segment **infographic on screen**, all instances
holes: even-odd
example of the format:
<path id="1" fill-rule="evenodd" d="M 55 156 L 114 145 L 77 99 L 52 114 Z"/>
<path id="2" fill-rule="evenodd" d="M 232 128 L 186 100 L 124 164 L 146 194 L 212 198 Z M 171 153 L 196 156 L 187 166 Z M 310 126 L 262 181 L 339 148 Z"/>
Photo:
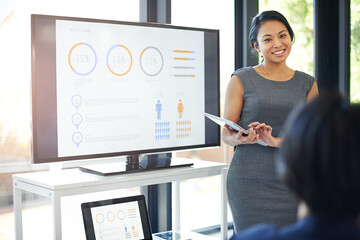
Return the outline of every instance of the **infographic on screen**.
<path id="1" fill-rule="evenodd" d="M 91 213 L 94 230 L 95 235 L 96 239 L 101 239 L 105 240 L 110 239 L 128 239 L 133 240 L 144 239 L 144 235 L 143 228 L 140 215 L 138 202 L 134 201 L 135 202 L 129 202 L 117 204 L 113 204 L 105 206 L 91 208 Z"/>
<path id="2" fill-rule="evenodd" d="M 204 116 L 205 108 L 204 83 L 204 33 L 200 31 L 161 28 L 135 27 L 131 25 L 119 25 L 108 23 L 82 22 L 63 20 L 56 20 L 56 73 L 58 152 L 59 157 L 115 152 L 136 149 L 152 149 L 201 144 L 205 144 L 205 125 Z"/>

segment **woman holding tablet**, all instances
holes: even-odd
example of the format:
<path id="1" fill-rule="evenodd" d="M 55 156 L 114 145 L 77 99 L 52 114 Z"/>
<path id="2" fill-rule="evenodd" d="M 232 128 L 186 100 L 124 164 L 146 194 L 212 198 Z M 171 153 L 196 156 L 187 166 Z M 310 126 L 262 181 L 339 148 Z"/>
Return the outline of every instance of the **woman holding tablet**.
<path id="1" fill-rule="evenodd" d="M 281 146 L 282 140 L 280 132 L 286 119 L 295 106 L 305 102 L 318 95 L 318 90 L 315 78 L 305 73 L 291 69 L 286 64 L 286 60 L 290 53 L 294 37 L 294 33 L 285 17 L 277 11 L 266 11 L 254 17 L 251 26 L 249 37 L 251 45 L 263 58 L 262 64 L 252 67 L 246 67 L 239 69 L 234 72 L 227 88 L 226 95 L 224 117 L 248 129 L 249 134 L 245 135 L 242 130 L 237 132 L 228 127 L 222 133 L 222 138 L 225 143 L 231 146 L 237 146 L 228 171 L 227 186 L 229 202 L 234 221 L 235 232 L 257 223 L 266 222 L 280 227 L 296 222 L 297 203 L 294 196 L 290 194 L 284 185 L 276 176 L 274 160 L 277 148 Z M 266 143 L 266 147 L 255 143 L 259 139 Z"/>

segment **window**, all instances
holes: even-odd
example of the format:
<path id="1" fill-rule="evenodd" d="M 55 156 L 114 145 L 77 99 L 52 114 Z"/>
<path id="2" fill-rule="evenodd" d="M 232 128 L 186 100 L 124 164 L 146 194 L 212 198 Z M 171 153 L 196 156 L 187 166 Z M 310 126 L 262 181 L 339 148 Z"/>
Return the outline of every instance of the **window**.
<path id="1" fill-rule="evenodd" d="M 222 113 L 226 88 L 229 81 L 234 70 L 234 4 L 232 1 L 226 1 L 220 4 L 218 1 L 212 0 L 200 0 L 196 1 L 186 0 L 172 0 L 171 24 L 175 25 L 214 29 L 219 29 L 220 33 L 220 75 L 221 115 Z M 223 159 L 231 159 L 232 148 L 227 148 L 226 146 L 222 146 L 222 148 L 209 150 L 190 151 L 176 154 L 179 156 L 199 158 L 204 160 L 223 161 Z M 221 14 L 221 17 L 215 17 Z"/>
<path id="2" fill-rule="evenodd" d="M 225 1 L 221 2 L 214 0 L 199 0 L 195 1 L 187 0 L 172 0 L 171 24 L 175 25 L 214 29 L 219 29 L 220 33 L 220 63 L 221 115 L 223 112 L 223 107 L 226 88 L 235 66 L 234 61 L 234 1 Z M 181 183 L 181 209 L 188 209 L 181 214 L 181 229 L 199 229 L 220 224 L 220 180 L 218 176 L 186 181 Z M 233 149 L 222 144 L 221 148 L 194 151 L 177 152 L 175 156 L 201 159 L 221 162 L 231 160 Z M 206 216 L 201 222 L 192 217 L 193 213 L 199 216 Z"/>
<path id="3" fill-rule="evenodd" d="M 139 2 L 122 0 L 90 1 L 81 0 L 77 1 L 66 0 L 62 1 L 48 1 L 42 0 L 20 1 L 16 4 L 9 0 L 5 0 L 6 4 L 3 4 L 0 11 L 0 33 L 2 37 L 0 39 L 0 49 L 1 53 L 0 60 L 0 102 L 0 164 L 4 163 L 25 162 L 30 162 L 31 141 L 30 138 L 30 105 L 31 99 L 29 94 L 31 85 L 30 80 L 31 73 L 30 68 L 31 64 L 30 59 L 30 14 L 34 13 L 39 14 L 58 15 L 110 19 L 136 21 L 139 19 Z"/>
<path id="4" fill-rule="evenodd" d="M 11 173 L 16 172 L 33 170 L 30 164 L 31 158 L 31 133 L 30 129 L 31 115 L 30 107 L 31 103 L 30 90 L 31 82 L 30 31 L 30 14 L 41 14 L 70 16 L 107 19 L 133 21 L 139 21 L 139 1 L 115 0 L 93 1 L 78 0 L 74 1 L 70 0 L 53 1 L 39 0 L 28 0 L 24 1 L 2 0 L 0 10 L 0 116 L 0 226 L 0 239 L 14 239 L 14 232 L 12 206 L 12 182 Z M 35 215 L 42 219 L 50 211 L 47 199 L 31 194 L 26 194 L 24 197 L 26 213 L 24 213 L 24 220 Z M 32 239 L 48 238 L 47 232 L 41 233 L 35 229 L 32 233 L 29 229 L 24 229 L 24 235 Z M 30 219 L 30 225 L 37 222 Z M 45 223 L 51 224 L 51 218 L 49 222 L 45 219 Z"/>
<path id="5" fill-rule="evenodd" d="M 351 26 L 350 39 L 350 101 L 353 103 L 357 102 L 358 104 L 360 101 L 360 47 L 358 43 L 360 42 L 360 0 L 352 0 L 350 8 L 351 21 L 350 28 Z"/>

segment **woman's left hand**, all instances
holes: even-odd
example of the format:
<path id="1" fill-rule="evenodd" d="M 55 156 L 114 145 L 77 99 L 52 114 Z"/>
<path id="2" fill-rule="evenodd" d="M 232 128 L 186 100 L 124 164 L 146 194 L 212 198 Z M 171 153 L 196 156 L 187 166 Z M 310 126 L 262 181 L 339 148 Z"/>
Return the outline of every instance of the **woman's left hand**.
<path id="1" fill-rule="evenodd" d="M 248 125 L 249 128 L 253 128 L 258 135 L 259 133 L 259 139 L 265 143 L 269 146 L 274 147 L 278 147 L 281 145 L 282 139 L 277 137 L 273 137 L 272 134 L 272 127 L 263 123 L 255 122 L 253 122 Z"/>

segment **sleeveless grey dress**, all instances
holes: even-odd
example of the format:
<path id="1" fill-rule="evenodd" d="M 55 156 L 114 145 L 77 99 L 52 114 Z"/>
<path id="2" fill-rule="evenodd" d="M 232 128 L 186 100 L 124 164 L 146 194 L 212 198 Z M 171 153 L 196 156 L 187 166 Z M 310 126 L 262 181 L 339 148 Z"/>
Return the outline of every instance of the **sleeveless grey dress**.
<path id="1" fill-rule="evenodd" d="M 279 179 L 275 170 L 275 160 L 277 148 L 269 147 L 265 147 L 258 144 L 246 144 L 237 146 L 229 168 L 227 179 L 227 187 L 229 203 L 232 213 L 236 232 L 252 225 L 259 223 L 269 223 L 279 227 L 291 224 L 296 222 L 297 204 L 295 197 L 287 190 L 285 186 Z M 248 124 L 255 121 L 269 125 L 273 128 L 272 135 L 278 137 L 288 116 L 295 106 L 305 102 L 307 96 L 316 80 L 314 77 L 300 71 L 296 71 L 292 79 L 282 82 L 267 80 L 260 75 L 251 67 L 247 67 L 236 70 L 233 74 L 239 77 L 244 89 L 244 102 L 243 107 L 239 121 L 239 125 L 247 129 Z"/>

